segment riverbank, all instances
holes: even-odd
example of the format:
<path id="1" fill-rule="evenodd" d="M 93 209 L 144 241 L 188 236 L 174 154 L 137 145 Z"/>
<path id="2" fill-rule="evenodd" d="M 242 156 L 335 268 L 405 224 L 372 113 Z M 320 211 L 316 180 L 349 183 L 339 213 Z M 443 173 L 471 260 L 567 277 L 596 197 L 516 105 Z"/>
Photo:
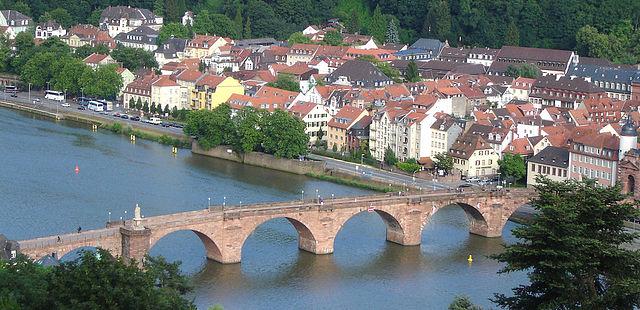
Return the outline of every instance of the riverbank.
<path id="1" fill-rule="evenodd" d="M 67 108 L 59 109 L 57 113 L 44 108 L 36 106 L 32 107 L 25 104 L 0 100 L 0 107 L 6 108 L 29 113 L 57 120 L 65 120 L 87 125 L 96 126 L 99 128 L 108 130 L 114 133 L 129 136 L 133 135 L 141 139 L 153 141 L 163 144 L 183 148 L 190 148 L 190 143 L 188 138 L 185 134 L 171 132 L 157 128 L 153 128 L 140 124 L 119 122 L 119 119 L 104 115 L 83 113 Z"/>

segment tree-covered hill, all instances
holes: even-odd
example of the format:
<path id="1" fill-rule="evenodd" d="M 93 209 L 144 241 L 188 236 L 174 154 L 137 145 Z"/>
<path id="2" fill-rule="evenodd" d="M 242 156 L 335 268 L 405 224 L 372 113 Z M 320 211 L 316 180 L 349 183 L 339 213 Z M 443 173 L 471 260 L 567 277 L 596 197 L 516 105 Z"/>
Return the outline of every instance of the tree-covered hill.
<path id="1" fill-rule="evenodd" d="M 109 5 L 128 5 L 150 9 L 165 17 L 168 22 L 178 22 L 186 9 L 208 17 L 209 22 L 235 28 L 227 32 L 239 38 L 246 34 L 255 37 L 270 36 L 283 39 L 311 24 L 320 24 L 332 17 L 338 17 L 350 31 L 373 35 L 380 41 L 384 41 L 388 24 L 391 19 L 397 21 L 401 41 L 409 43 L 420 37 L 433 37 L 449 41 L 450 45 L 499 47 L 503 45 L 514 45 L 577 50 L 583 55 L 609 58 L 619 62 L 634 63 L 640 59 L 640 1 L 636 0 L 471 0 L 128 0 L 0 0 L 0 8 L 12 8 L 31 16 L 36 20 L 54 18 L 66 25 L 77 23 L 97 23 L 101 9 Z"/>

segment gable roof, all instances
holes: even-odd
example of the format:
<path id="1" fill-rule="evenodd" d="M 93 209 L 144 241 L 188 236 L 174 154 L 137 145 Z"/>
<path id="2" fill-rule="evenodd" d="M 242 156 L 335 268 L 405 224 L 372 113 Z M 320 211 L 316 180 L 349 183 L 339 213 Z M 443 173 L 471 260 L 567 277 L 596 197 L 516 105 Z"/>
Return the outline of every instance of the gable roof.
<path id="1" fill-rule="evenodd" d="M 109 56 L 109 55 L 104 54 L 92 53 L 92 54 L 83 59 L 83 62 L 87 64 L 98 64 Z"/>
<path id="2" fill-rule="evenodd" d="M 566 148 L 562 148 L 553 146 L 548 146 L 532 157 L 528 159 L 528 161 L 534 163 L 547 165 L 567 169 L 569 165 L 569 152 Z"/>
<path id="3" fill-rule="evenodd" d="M 346 77 L 351 84 L 355 83 L 360 85 L 358 86 L 369 87 L 380 87 L 389 84 L 393 81 L 371 63 L 367 61 L 355 60 L 349 60 L 335 70 L 325 78 L 328 82 L 332 83 L 338 80 L 342 76 Z"/>

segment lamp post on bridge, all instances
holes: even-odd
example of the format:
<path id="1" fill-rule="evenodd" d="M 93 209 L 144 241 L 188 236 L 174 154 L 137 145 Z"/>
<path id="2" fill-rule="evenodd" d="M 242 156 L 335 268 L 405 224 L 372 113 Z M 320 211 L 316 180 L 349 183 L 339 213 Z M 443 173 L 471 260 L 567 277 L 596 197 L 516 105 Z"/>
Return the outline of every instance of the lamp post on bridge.
<path id="1" fill-rule="evenodd" d="M 223 199 L 223 209 L 226 205 L 226 196 L 224 196 Z"/>
<path id="2" fill-rule="evenodd" d="M 211 204 L 211 199 L 209 196 L 208 201 L 208 207 L 210 210 Z"/>
<path id="3" fill-rule="evenodd" d="M 304 190 L 301 190 L 301 199 L 303 203 L 304 201 Z"/>
<path id="4" fill-rule="evenodd" d="M 108 215 L 108 223 L 112 222 L 111 221 L 111 213 L 109 210 Z"/>

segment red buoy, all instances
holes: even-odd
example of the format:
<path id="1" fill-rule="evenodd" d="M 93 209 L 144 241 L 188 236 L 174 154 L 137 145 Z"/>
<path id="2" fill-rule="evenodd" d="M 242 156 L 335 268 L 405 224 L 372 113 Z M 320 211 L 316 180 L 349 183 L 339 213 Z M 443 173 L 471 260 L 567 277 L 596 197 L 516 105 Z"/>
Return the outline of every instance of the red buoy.
<path id="1" fill-rule="evenodd" d="M 77 163 L 74 170 L 77 175 L 80 171 L 79 167 L 79 165 L 78 167 Z"/>

